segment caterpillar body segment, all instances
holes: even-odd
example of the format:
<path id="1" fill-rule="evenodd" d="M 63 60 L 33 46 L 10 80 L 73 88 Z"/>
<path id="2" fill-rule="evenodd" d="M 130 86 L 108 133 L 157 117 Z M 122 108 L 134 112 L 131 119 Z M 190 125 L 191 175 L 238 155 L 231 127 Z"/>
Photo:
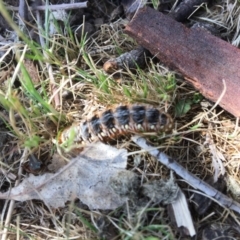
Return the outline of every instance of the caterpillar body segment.
<path id="1" fill-rule="evenodd" d="M 152 106 L 146 105 L 140 105 L 134 104 L 132 105 L 124 105 L 116 107 L 117 108 L 108 109 L 99 114 L 94 115 L 93 117 L 87 120 L 73 123 L 73 125 L 69 127 L 64 129 L 60 135 L 59 142 L 62 143 L 68 140 L 72 137 L 73 143 L 81 144 L 87 142 L 91 142 L 97 140 L 105 142 L 118 138 L 119 136 L 123 136 L 132 134 L 145 133 L 162 133 L 170 131 L 173 127 L 173 121 L 170 115 Z"/>

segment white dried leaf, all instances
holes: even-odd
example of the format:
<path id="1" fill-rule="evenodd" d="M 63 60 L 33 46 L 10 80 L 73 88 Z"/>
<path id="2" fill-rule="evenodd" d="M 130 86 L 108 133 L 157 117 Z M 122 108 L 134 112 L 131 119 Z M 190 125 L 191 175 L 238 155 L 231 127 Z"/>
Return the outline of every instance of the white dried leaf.
<path id="1" fill-rule="evenodd" d="M 100 143 L 96 143 L 86 148 L 84 152 L 72 160 L 55 174 L 47 173 L 41 176 L 37 176 L 31 175 L 23 180 L 18 186 L 13 188 L 8 192 L 0 194 L 0 198 L 24 201 L 34 199 L 39 199 L 44 201 L 48 205 L 55 208 L 64 206 L 67 201 L 78 198 L 90 208 L 93 209 L 114 209 L 122 205 L 127 199 L 127 197 L 121 197 L 111 190 L 109 180 L 110 182 L 111 177 L 115 176 L 124 169 L 126 168 L 127 160 L 127 151 L 123 149 L 119 150 L 113 147 Z"/>

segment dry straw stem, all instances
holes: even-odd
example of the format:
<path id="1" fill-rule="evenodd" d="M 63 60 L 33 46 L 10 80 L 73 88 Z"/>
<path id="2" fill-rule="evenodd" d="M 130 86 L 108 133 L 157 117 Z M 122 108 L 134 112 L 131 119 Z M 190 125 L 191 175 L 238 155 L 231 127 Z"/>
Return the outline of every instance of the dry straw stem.
<path id="1" fill-rule="evenodd" d="M 158 150 L 154 147 L 147 143 L 147 142 L 144 138 L 137 136 L 132 137 L 132 139 L 136 144 L 142 148 L 147 151 L 153 156 L 160 162 L 172 170 L 181 177 L 194 188 L 198 189 L 204 193 L 208 196 L 214 199 L 219 204 L 225 207 L 235 211 L 240 214 L 240 204 L 237 202 L 218 191 L 216 189 L 209 185 L 205 182 L 192 174 L 179 164 L 178 165 L 177 161 L 168 156 L 164 153 Z"/>

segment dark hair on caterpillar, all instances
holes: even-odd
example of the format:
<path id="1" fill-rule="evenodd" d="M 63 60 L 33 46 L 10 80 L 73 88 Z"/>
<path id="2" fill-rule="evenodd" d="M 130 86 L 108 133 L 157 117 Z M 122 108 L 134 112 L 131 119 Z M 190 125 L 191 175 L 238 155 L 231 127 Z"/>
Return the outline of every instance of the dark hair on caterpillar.
<path id="1" fill-rule="evenodd" d="M 91 142 L 95 140 L 99 140 L 105 142 L 122 136 L 140 133 L 154 132 L 158 133 L 162 133 L 170 131 L 173 127 L 173 121 L 169 114 L 166 113 L 155 107 L 147 105 L 140 105 L 134 104 L 132 105 L 127 105 L 117 106 L 116 108 L 108 109 L 99 114 L 94 115 L 92 118 L 80 122 L 76 122 L 71 126 L 63 130 L 59 137 L 59 142 L 63 143 L 73 136 L 73 143 L 77 143 L 79 144 L 87 142 Z"/>

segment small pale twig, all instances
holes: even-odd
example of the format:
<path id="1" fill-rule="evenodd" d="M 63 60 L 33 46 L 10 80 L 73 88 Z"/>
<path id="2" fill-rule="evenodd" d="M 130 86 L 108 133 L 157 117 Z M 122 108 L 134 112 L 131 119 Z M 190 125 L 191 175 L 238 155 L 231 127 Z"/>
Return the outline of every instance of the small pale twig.
<path id="1" fill-rule="evenodd" d="M 77 9 L 82 8 L 87 8 L 88 2 L 86 1 L 87 2 L 77 3 L 62 4 L 50 5 L 38 5 L 40 6 L 29 7 L 29 10 L 34 10 L 43 11 L 47 10 L 47 9 L 52 11 L 61 10 Z M 7 6 L 6 7 L 7 9 L 13 11 L 19 11 L 19 7 Z"/>
<path id="2" fill-rule="evenodd" d="M 8 211 L 4 225 L 4 228 L 2 232 L 2 236 L 1 240 L 6 240 L 7 238 L 7 234 L 8 230 L 12 215 L 14 209 L 15 201 L 16 200 L 11 200 L 9 206 Z M 18 179 L 16 181 L 14 186 L 16 187 L 20 182 L 21 177 L 22 173 L 22 164 L 25 160 L 27 156 L 28 149 L 26 148 L 25 148 L 21 158 L 20 160 L 20 164 L 18 172 Z"/>
<path id="3" fill-rule="evenodd" d="M 147 143 L 145 139 L 141 137 L 137 136 L 133 136 L 132 138 L 135 143 L 142 148 L 147 151 L 153 156 L 160 162 L 172 170 L 178 175 L 181 177 L 189 184 L 193 187 L 200 190 L 208 196 L 214 199 L 219 204 L 225 207 L 240 213 L 240 204 L 232 199 L 223 194 L 205 182 L 189 172 L 175 160 L 171 158 L 162 152 Z"/>

